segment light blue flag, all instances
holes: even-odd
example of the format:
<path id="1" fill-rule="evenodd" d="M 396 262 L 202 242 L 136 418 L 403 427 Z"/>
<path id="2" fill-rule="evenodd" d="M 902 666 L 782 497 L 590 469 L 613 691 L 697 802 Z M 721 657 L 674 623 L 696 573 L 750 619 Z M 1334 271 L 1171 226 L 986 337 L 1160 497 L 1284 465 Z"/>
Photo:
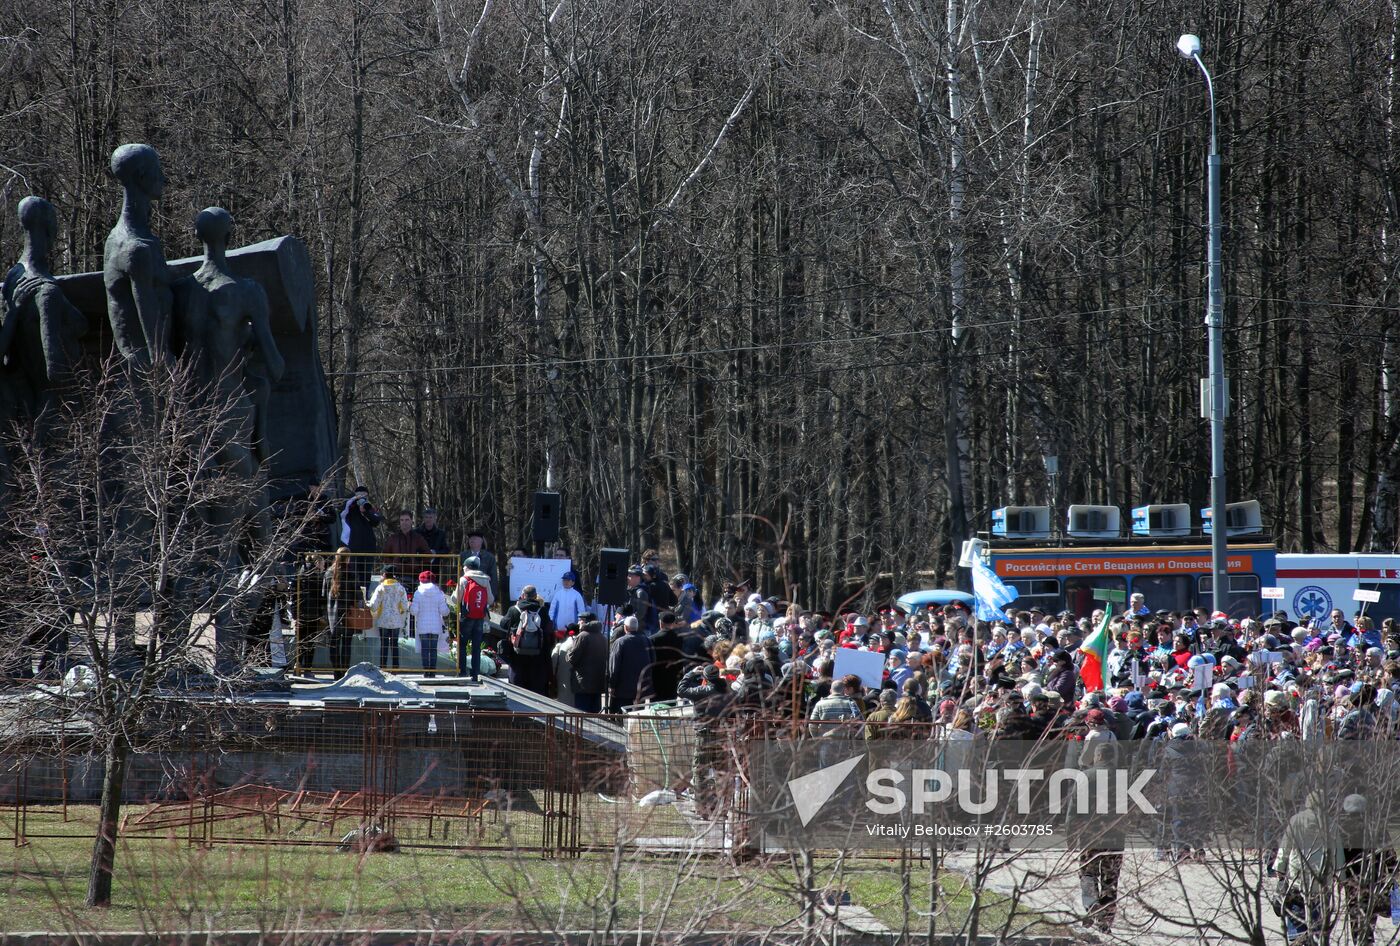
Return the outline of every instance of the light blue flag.
<path id="1" fill-rule="evenodd" d="M 1019 593 L 1016 589 L 1005 584 L 981 558 L 975 560 L 972 566 L 973 590 L 976 603 L 976 615 L 979 620 L 987 621 L 996 620 L 1009 620 L 1003 608 L 1018 598 Z"/>

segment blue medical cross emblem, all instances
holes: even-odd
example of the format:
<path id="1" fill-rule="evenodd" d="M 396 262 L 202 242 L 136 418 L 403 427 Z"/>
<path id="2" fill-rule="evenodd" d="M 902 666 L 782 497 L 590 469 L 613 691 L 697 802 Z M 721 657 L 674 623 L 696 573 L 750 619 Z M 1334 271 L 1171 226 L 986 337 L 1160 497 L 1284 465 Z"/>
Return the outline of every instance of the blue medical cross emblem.
<path id="1" fill-rule="evenodd" d="M 1300 590 L 1295 597 L 1293 603 L 1295 612 L 1299 617 L 1306 616 L 1316 619 L 1323 618 L 1330 612 L 1332 605 L 1330 595 L 1324 590 L 1315 586 L 1309 586 Z"/>

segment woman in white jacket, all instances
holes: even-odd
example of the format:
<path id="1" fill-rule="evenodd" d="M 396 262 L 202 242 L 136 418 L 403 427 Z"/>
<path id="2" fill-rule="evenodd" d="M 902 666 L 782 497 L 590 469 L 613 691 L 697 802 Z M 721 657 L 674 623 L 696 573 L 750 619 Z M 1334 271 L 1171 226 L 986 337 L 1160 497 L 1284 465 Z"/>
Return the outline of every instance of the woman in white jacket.
<path id="1" fill-rule="evenodd" d="M 447 597 L 436 584 L 434 572 L 425 570 L 418 576 L 419 584 L 412 598 L 409 610 L 413 618 L 425 677 L 435 676 L 439 640 L 444 628 L 444 620 L 450 612 Z"/>

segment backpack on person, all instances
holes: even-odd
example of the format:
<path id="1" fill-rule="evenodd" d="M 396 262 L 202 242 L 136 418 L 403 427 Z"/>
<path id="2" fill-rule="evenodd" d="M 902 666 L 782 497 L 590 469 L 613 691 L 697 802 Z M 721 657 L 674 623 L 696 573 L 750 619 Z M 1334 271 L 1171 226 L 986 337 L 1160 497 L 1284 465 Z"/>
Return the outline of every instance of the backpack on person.
<path id="1" fill-rule="evenodd" d="M 488 587 L 469 578 L 466 584 L 463 594 L 464 609 L 466 618 L 476 620 L 488 618 Z"/>
<path id="2" fill-rule="evenodd" d="M 512 645 L 517 654 L 524 656 L 536 656 L 542 653 L 543 647 L 543 631 L 539 612 L 534 610 L 522 610 L 520 616 L 520 622 L 512 636 Z"/>

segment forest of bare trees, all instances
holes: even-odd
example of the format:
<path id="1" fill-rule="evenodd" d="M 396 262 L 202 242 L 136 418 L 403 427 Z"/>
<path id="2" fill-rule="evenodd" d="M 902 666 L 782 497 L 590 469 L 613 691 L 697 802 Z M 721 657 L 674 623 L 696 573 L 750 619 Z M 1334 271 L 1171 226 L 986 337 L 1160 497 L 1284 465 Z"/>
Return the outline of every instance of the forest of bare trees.
<path id="1" fill-rule="evenodd" d="M 10 0 L 0 13 L 0 260 L 18 255 L 17 200 L 38 193 L 57 205 L 65 236 L 56 271 L 95 270 L 120 198 L 105 169 L 116 144 L 143 140 L 161 150 L 171 182 L 154 222 L 171 258 L 197 251 L 191 221 L 208 204 L 230 208 L 247 243 L 286 232 L 305 239 L 317 264 L 321 337 L 350 478 L 370 484 L 388 506 L 439 506 L 454 531 L 480 523 L 499 545 L 521 539 L 532 493 L 550 481 L 565 494 L 567 539 L 583 562 L 597 546 L 666 544 L 683 568 L 711 579 L 752 573 L 815 604 L 843 600 L 882 573 L 908 585 L 920 570 L 948 570 L 957 538 L 987 526 L 991 507 L 1051 500 L 1043 458 L 1059 457 L 1058 503 L 1206 502 L 1208 456 L 1197 386 L 1204 369 L 1203 164 L 1207 131 L 1201 77 L 1172 47 L 1180 31 L 1199 32 L 1219 93 L 1224 185 L 1230 500 L 1258 498 L 1282 550 L 1394 550 L 1400 493 L 1400 392 L 1396 392 L 1396 49 L 1400 15 L 1395 2 L 924 0 Z"/>

